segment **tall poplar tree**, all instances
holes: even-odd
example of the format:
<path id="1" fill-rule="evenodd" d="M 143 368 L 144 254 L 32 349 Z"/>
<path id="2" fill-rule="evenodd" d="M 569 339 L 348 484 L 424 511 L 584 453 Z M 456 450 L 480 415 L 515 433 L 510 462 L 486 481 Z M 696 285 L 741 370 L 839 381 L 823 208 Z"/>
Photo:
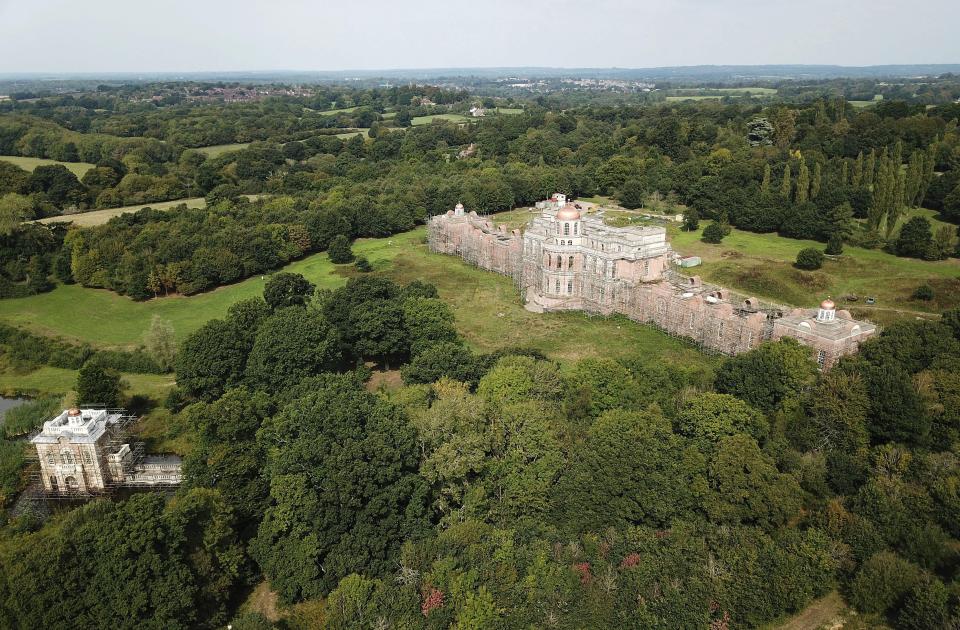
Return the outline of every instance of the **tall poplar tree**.
<path id="1" fill-rule="evenodd" d="M 821 188 L 821 180 L 822 176 L 821 165 L 818 161 L 814 166 L 813 176 L 811 181 L 810 194 L 810 198 L 813 199 L 818 196 Z"/>
<path id="2" fill-rule="evenodd" d="M 798 204 L 801 204 L 807 201 L 809 197 L 810 185 L 810 174 L 805 162 L 802 157 L 801 157 L 796 190 L 795 199 Z"/>
<path id="3" fill-rule="evenodd" d="M 761 193 L 765 195 L 769 193 L 770 189 L 771 179 L 771 167 L 769 163 L 765 164 L 763 178 L 761 185 Z"/>
<path id="4" fill-rule="evenodd" d="M 858 155 L 854 164 L 852 183 L 853 187 L 858 187 L 863 183 L 864 173 L 864 160 L 863 151 L 861 150 Z"/>
<path id="5" fill-rule="evenodd" d="M 863 171 L 863 185 L 869 188 L 873 186 L 876 166 L 876 156 L 875 152 L 872 148 L 868 155 L 867 155 Z"/>
<path id="6" fill-rule="evenodd" d="M 786 163 L 784 171 L 780 191 L 781 196 L 789 200 L 792 189 L 792 184 L 791 167 L 789 163 Z"/>

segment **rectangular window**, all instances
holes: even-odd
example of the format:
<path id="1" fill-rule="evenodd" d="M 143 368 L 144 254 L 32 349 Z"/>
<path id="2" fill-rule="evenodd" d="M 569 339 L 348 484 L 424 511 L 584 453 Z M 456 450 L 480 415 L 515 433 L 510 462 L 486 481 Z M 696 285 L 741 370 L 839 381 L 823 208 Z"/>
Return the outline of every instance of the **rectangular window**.
<path id="1" fill-rule="evenodd" d="M 565 237 L 570 235 L 570 224 L 568 223 L 564 223 L 563 233 Z"/>
<path id="2" fill-rule="evenodd" d="M 84 456 L 84 463 L 88 464 L 92 464 L 92 457 L 89 451 L 84 451 L 83 458 Z"/>
<path id="3" fill-rule="evenodd" d="M 555 283 L 555 292 L 556 294 L 560 294 L 560 279 L 557 279 Z"/>
<path id="4" fill-rule="evenodd" d="M 567 283 L 567 292 L 568 294 L 572 294 L 573 285 L 573 281 L 571 278 Z"/>
<path id="5" fill-rule="evenodd" d="M 825 365 L 825 361 L 826 355 L 825 350 L 820 349 L 817 354 L 817 363 L 820 369 L 823 369 Z"/>

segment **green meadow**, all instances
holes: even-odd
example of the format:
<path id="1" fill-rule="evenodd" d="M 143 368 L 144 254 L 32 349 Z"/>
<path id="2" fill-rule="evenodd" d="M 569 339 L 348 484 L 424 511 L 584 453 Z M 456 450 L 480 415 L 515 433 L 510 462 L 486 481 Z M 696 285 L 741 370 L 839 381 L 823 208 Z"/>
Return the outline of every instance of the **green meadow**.
<path id="1" fill-rule="evenodd" d="M 64 162 L 48 159 L 29 157 L 0 155 L 0 160 L 12 163 L 23 169 L 32 172 L 37 166 L 57 164 L 64 166 L 80 178 L 95 165 L 84 162 Z"/>

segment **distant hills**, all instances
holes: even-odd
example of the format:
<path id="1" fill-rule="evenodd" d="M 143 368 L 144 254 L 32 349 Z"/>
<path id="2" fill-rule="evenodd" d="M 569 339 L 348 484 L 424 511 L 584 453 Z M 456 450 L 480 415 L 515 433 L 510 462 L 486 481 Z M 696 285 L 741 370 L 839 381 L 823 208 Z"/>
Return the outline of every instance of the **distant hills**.
<path id="1" fill-rule="evenodd" d="M 866 78 L 936 76 L 948 73 L 960 73 L 960 64 L 902 64 L 863 66 L 819 65 L 799 65 L 708 65 L 641 68 L 580 68 L 524 67 L 389 69 L 326 71 L 293 71 L 289 70 L 125 73 L 13 73 L 0 74 L 0 80 L 53 80 L 161 81 L 178 80 L 208 81 L 213 80 L 236 81 L 340 81 L 352 79 L 370 80 L 375 78 L 418 80 L 473 77 L 486 79 L 511 78 L 584 78 L 717 81 L 734 82 L 748 80 L 760 80 L 771 81 L 797 79 Z"/>

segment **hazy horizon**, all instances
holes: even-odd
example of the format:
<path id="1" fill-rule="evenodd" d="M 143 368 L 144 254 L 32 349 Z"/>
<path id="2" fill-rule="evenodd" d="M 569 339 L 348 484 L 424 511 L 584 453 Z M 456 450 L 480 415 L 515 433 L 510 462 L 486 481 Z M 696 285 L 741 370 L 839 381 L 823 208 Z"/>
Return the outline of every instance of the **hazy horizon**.
<path id="1" fill-rule="evenodd" d="M 325 4 L 299 0 L 282 0 L 271 3 L 172 0 L 164 4 L 141 6 L 118 0 L 104 0 L 94 5 L 51 0 L 28 3 L 0 0 L 0 73 L 47 74 L 234 72 L 328 72 L 452 68 L 642 68 L 714 65 L 823 65 L 862 66 L 960 63 L 960 40 L 950 31 L 960 18 L 960 7 L 953 1 L 933 0 L 920 12 L 902 2 L 853 0 L 840 6 L 826 0 L 813 0 L 802 7 L 782 1 L 734 0 L 714 2 L 686 0 L 633 3 L 623 0 L 533 0 L 522 4 L 499 0 L 459 5 L 428 0 L 402 6 L 380 0 Z"/>

